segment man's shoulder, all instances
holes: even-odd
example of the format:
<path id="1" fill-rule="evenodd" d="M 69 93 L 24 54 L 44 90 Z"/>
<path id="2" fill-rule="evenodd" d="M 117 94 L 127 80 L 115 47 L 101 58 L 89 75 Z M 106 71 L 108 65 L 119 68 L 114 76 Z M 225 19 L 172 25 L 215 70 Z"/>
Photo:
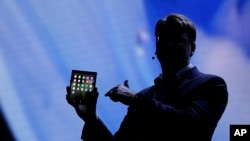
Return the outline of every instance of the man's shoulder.
<path id="1" fill-rule="evenodd" d="M 213 86 L 221 86 L 226 87 L 226 83 L 224 79 L 221 76 L 213 74 L 206 73 L 200 72 L 197 70 L 195 70 L 195 71 L 188 75 L 181 81 L 178 87 L 178 89 L 182 94 L 180 95 L 184 95 L 195 89 L 200 88 L 208 87 Z"/>
<path id="2" fill-rule="evenodd" d="M 191 70 L 189 75 L 190 75 L 189 79 L 197 80 L 202 81 L 218 81 L 225 82 L 224 78 L 218 75 L 209 73 L 206 73 L 199 71 L 196 67 Z"/>
<path id="3" fill-rule="evenodd" d="M 183 90 L 183 88 L 186 92 L 186 89 L 190 90 L 194 88 L 196 88 L 200 86 L 221 85 L 219 84 L 226 85 L 226 83 L 224 79 L 220 76 L 218 75 L 212 74 L 201 72 L 196 68 L 192 68 L 194 69 L 190 70 L 182 80 L 179 85 L 179 90 Z"/>
<path id="4" fill-rule="evenodd" d="M 201 74 L 197 77 L 202 81 L 209 82 L 217 82 L 226 83 L 223 77 L 215 74 L 203 73 L 199 73 Z"/>

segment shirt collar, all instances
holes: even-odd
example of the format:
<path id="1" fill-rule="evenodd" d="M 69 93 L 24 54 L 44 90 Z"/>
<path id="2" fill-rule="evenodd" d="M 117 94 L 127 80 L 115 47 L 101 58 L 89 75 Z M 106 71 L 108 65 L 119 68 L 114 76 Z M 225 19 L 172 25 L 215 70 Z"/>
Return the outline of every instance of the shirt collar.
<path id="1" fill-rule="evenodd" d="M 177 72 L 176 75 L 177 79 L 180 79 L 183 75 L 184 73 L 185 75 L 185 71 L 186 72 L 190 69 L 194 67 L 192 64 L 188 64 L 188 65 Z"/>

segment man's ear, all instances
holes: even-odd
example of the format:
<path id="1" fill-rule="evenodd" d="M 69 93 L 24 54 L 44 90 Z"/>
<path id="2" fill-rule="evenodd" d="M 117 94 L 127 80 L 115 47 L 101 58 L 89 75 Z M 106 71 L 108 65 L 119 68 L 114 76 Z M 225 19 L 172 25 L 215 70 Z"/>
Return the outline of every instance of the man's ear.
<path id="1" fill-rule="evenodd" d="M 193 56 L 194 52 L 195 52 L 196 46 L 195 42 L 192 42 L 191 45 L 191 50 L 190 57 Z"/>
<path id="2" fill-rule="evenodd" d="M 159 36 L 157 36 L 155 42 L 155 55 L 157 55 L 157 52 L 159 48 Z"/>

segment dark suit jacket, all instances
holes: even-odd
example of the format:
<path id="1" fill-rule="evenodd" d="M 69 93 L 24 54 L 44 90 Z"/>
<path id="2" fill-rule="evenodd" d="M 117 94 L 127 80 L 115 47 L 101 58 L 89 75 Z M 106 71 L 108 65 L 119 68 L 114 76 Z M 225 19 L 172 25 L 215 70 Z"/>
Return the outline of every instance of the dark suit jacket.
<path id="1" fill-rule="evenodd" d="M 166 95 L 157 100 L 153 97 L 158 93 L 162 93 L 156 84 L 145 89 L 138 93 L 136 102 L 129 107 L 127 114 L 122 122 L 118 131 L 113 136 L 110 132 L 101 121 L 101 120 L 89 123 L 85 123 L 82 134 L 82 139 L 89 141 L 153 141 L 165 141 L 169 140 L 178 141 L 186 140 L 195 141 L 211 141 L 212 136 L 217 125 L 227 105 L 228 97 L 227 87 L 225 81 L 219 76 L 202 73 L 195 67 L 186 72 L 176 83 L 175 87 L 171 91 L 165 92 Z"/>

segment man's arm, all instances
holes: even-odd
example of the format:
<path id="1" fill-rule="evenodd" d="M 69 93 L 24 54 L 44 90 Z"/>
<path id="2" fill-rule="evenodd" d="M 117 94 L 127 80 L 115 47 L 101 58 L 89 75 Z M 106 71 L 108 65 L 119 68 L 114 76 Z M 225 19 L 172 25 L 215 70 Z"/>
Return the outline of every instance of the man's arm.
<path id="1" fill-rule="evenodd" d="M 112 134 L 101 120 L 101 119 L 98 118 L 97 120 L 85 123 L 84 127 L 83 127 L 81 139 L 85 141 L 115 141 L 113 136 Z"/>
<path id="2" fill-rule="evenodd" d="M 156 116 L 158 115 L 164 118 L 169 119 L 174 119 L 175 121 L 190 122 L 198 123 L 198 122 L 215 118 L 219 119 L 223 113 L 227 104 L 228 96 L 227 88 L 226 84 L 222 78 L 218 77 L 213 77 L 201 82 L 194 81 L 189 83 L 194 87 L 183 91 L 183 96 L 178 98 L 178 103 L 171 104 L 159 102 L 159 101 L 143 96 L 145 95 L 139 94 L 137 96 L 137 100 L 133 106 L 140 110 L 144 112 L 153 114 Z M 197 83 L 196 87 L 193 83 Z M 187 93 L 184 92 L 187 91 Z M 170 121 L 172 120 L 167 120 Z"/>

